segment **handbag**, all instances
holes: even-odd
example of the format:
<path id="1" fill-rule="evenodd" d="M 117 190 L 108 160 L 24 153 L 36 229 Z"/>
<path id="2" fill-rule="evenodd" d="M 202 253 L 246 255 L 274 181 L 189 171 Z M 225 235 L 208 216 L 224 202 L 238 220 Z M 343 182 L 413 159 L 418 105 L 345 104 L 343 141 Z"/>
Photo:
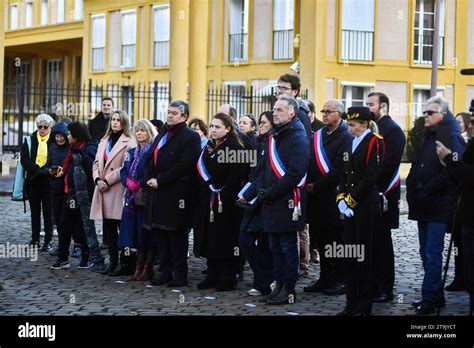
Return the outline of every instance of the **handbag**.
<path id="1" fill-rule="evenodd" d="M 140 207 L 144 207 L 146 203 L 149 192 L 149 189 L 147 188 L 141 187 L 136 193 L 134 199 L 135 206 Z"/>
<path id="2" fill-rule="evenodd" d="M 24 168 L 21 163 L 21 154 L 20 156 L 17 165 L 14 183 L 12 193 L 12 201 L 21 201 L 25 202 L 28 198 L 24 189 L 26 170 L 25 172 Z M 31 158 L 31 137 L 27 136 L 26 140 L 28 147 L 29 155 Z"/>

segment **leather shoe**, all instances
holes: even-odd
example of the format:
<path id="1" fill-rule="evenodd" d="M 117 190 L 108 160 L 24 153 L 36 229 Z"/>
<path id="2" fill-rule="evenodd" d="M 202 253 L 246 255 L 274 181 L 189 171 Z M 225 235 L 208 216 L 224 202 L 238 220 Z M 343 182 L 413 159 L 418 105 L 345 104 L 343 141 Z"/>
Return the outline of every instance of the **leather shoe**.
<path id="1" fill-rule="evenodd" d="M 285 286 L 281 290 L 276 296 L 272 298 L 267 300 L 267 304 L 270 305 L 294 304 L 296 301 L 296 297 L 294 289 L 290 289 Z"/>
<path id="2" fill-rule="evenodd" d="M 375 298 L 374 296 L 373 302 L 380 303 L 386 303 L 392 301 L 393 301 L 394 297 L 393 293 L 389 294 L 382 292 L 377 294 L 376 294 Z"/>
<path id="3" fill-rule="evenodd" d="M 200 290 L 215 288 L 216 286 L 216 281 L 212 280 L 211 280 L 206 277 L 203 281 L 197 284 L 197 289 L 202 289 Z"/>
<path id="4" fill-rule="evenodd" d="M 435 305 L 437 307 L 441 307 L 441 308 L 445 307 L 445 297 L 443 296 L 436 300 Z M 417 301 L 416 301 L 411 304 L 412 306 L 412 307 L 416 308 L 420 306 L 422 304 L 423 300 L 419 300 Z"/>
<path id="5" fill-rule="evenodd" d="M 107 275 L 112 272 L 114 271 L 117 266 L 117 264 L 113 263 L 109 263 L 106 269 L 100 272 L 101 275 Z"/>
<path id="6" fill-rule="evenodd" d="M 327 289 L 330 288 L 330 284 L 329 283 L 324 281 L 324 280 L 319 279 L 308 286 L 303 288 L 303 291 L 306 292 L 312 292 L 316 293 L 318 292 L 322 292 Z"/>
<path id="7" fill-rule="evenodd" d="M 345 294 L 345 285 L 342 283 L 336 283 L 333 287 L 326 289 L 323 292 L 324 295 L 331 296 L 336 296 L 340 295 Z"/>
<path id="8" fill-rule="evenodd" d="M 351 316 L 352 314 L 352 308 L 348 305 L 347 304 L 343 311 L 340 312 L 335 315 L 337 316 Z"/>
<path id="9" fill-rule="evenodd" d="M 415 312 L 420 315 L 425 315 L 434 313 L 436 309 L 436 305 L 433 303 L 429 301 L 425 300 L 423 300 L 419 306 L 415 309 Z"/>
<path id="10" fill-rule="evenodd" d="M 177 287 L 181 287 L 188 286 L 188 280 L 186 279 L 174 279 L 168 283 L 167 286 L 168 287 L 173 288 Z"/>
<path id="11" fill-rule="evenodd" d="M 173 280 L 172 275 L 171 273 L 165 273 L 161 272 L 156 280 L 154 279 L 153 278 L 150 282 L 151 285 L 157 286 L 161 286 L 172 281 Z"/>
<path id="12" fill-rule="evenodd" d="M 449 285 L 445 287 L 445 290 L 451 292 L 455 292 L 464 291 L 466 290 L 462 281 L 453 280 L 453 282 Z"/>

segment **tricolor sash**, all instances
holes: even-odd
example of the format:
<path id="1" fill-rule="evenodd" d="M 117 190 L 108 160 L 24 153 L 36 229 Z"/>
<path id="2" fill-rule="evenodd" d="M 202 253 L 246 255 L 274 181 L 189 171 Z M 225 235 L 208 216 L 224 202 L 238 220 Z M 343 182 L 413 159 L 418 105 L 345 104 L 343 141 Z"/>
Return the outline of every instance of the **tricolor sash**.
<path id="1" fill-rule="evenodd" d="M 321 127 L 314 135 L 314 149 L 317 166 L 318 166 L 319 170 L 324 177 L 328 174 L 331 167 L 331 164 L 328 158 L 325 150 L 323 144 L 323 136 L 322 129 Z"/>
<path id="2" fill-rule="evenodd" d="M 248 190 L 248 188 L 252 185 L 251 182 L 247 182 L 240 191 L 237 196 L 239 197 L 237 198 L 243 198 L 243 194 Z M 257 198 L 256 196 L 254 199 L 253 199 L 248 203 L 253 204 L 256 202 Z"/>
<path id="3" fill-rule="evenodd" d="M 156 148 L 155 147 L 154 156 L 154 163 L 156 166 L 156 163 L 158 155 L 159 150 L 165 145 L 168 139 L 168 132 L 166 132 L 160 140 Z"/>
<path id="4" fill-rule="evenodd" d="M 218 213 L 222 213 L 223 209 L 223 206 L 221 198 L 221 192 L 225 186 L 218 189 L 211 183 L 208 188 L 211 190 L 210 203 L 210 216 L 209 221 L 214 223 L 214 213 L 213 208 L 216 196 L 218 200 Z M 198 160 L 197 165 L 197 169 L 199 174 L 204 181 L 207 182 L 212 179 L 212 178 L 205 165 L 203 158 L 204 151 L 206 151 L 206 147 L 204 147 Z"/>
<path id="5" fill-rule="evenodd" d="M 286 174 L 286 170 L 278 154 L 275 141 L 273 138 L 273 135 L 270 135 L 268 139 L 269 139 L 269 158 L 270 164 L 274 172 L 278 179 L 280 179 Z M 306 179 L 306 173 L 293 191 L 293 204 L 294 202 L 293 218 L 292 216 L 293 221 L 297 221 L 302 214 L 301 207 L 301 188 L 305 187 Z"/>
<path id="6" fill-rule="evenodd" d="M 388 202 L 386 197 L 389 192 L 390 192 L 397 187 L 400 183 L 400 166 L 398 166 L 398 167 L 394 173 L 388 185 L 386 190 L 384 192 L 380 192 L 379 195 L 382 196 L 383 202 L 383 209 L 381 209 L 385 212 L 388 211 Z"/>

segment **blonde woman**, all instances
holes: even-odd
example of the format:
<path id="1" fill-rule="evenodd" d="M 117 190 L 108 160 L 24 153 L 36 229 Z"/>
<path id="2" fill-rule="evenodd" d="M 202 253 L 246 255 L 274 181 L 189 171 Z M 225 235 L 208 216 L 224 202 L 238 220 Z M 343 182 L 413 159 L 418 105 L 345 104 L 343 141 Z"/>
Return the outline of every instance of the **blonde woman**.
<path id="1" fill-rule="evenodd" d="M 118 110 L 113 113 L 108 125 L 105 136 L 101 139 L 93 166 L 93 175 L 95 186 L 96 184 L 91 209 L 91 220 L 103 220 L 103 228 L 104 238 L 108 246 L 110 258 L 110 262 L 108 266 L 101 274 L 105 275 L 112 274 L 118 266 L 118 229 L 122 215 L 123 207 L 123 197 L 125 189 L 121 183 L 121 179 L 120 172 L 123 166 L 128 151 L 134 144 L 131 135 L 129 117 L 125 111 Z"/>
<path id="2" fill-rule="evenodd" d="M 155 138 L 157 134 L 156 129 L 150 121 L 142 119 L 136 122 L 134 126 L 133 131 L 137 146 L 132 148 L 128 151 L 128 155 L 121 171 L 121 176 L 122 184 L 126 187 L 125 198 L 119 236 L 118 244 L 120 248 L 125 250 L 138 249 L 136 265 L 133 261 L 135 257 L 130 257 L 124 256 L 122 264 L 122 274 L 130 274 L 134 273 L 132 280 L 139 281 L 150 280 L 153 276 L 152 260 L 148 260 L 145 268 L 145 262 L 153 253 L 147 249 L 142 233 L 143 215 L 144 207 L 135 205 L 135 198 L 140 188 L 147 187 L 144 170 L 145 166 L 145 162 Z"/>

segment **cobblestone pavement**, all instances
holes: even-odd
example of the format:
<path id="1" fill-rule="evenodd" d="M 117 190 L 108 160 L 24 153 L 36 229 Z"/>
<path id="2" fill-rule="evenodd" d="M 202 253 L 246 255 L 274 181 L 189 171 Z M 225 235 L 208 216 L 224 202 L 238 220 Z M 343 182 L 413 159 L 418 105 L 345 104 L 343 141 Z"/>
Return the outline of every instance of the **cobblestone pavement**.
<path id="1" fill-rule="evenodd" d="M 128 281 L 128 277 L 115 277 L 103 276 L 88 270 L 76 269 L 79 259 L 71 259 L 71 266 L 69 270 L 52 271 L 48 268 L 56 259 L 45 253 L 40 253 L 37 261 L 14 258 L 0 258 L 0 315 L 120 315 L 125 316 L 148 315 L 222 315 L 243 316 L 266 315 L 333 315 L 342 310 L 345 302 L 345 296 L 330 297 L 320 294 L 307 294 L 301 289 L 318 276 L 319 268 L 318 264 L 312 264 L 309 277 L 301 279 L 297 285 L 296 304 L 281 306 L 268 306 L 258 302 L 258 298 L 247 296 L 246 291 L 251 288 L 252 271 L 245 271 L 245 280 L 239 283 L 236 291 L 223 293 L 208 291 L 196 290 L 196 284 L 205 277 L 201 272 L 205 267 L 205 260 L 193 257 L 189 257 L 190 275 L 190 287 L 179 290 L 165 287 L 152 287 L 143 282 Z M 401 228 L 393 232 L 396 261 L 396 269 L 395 302 L 387 304 L 374 304 L 373 315 L 414 315 L 410 303 L 420 298 L 422 275 L 421 260 L 419 256 L 416 223 L 408 220 L 406 214 L 401 216 Z M 0 197 L 0 244 L 13 243 L 21 244 L 28 243 L 30 239 L 30 223 L 29 212 L 23 214 L 23 204 L 10 201 L 9 197 Z M 447 307 L 441 311 L 442 315 L 466 315 L 468 308 L 468 294 L 464 293 L 446 293 Z M 447 283 L 451 282 L 453 266 L 451 262 Z M 446 236 L 446 251 L 449 241 L 449 236 Z M 401 210 L 407 210 L 404 202 Z"/>

